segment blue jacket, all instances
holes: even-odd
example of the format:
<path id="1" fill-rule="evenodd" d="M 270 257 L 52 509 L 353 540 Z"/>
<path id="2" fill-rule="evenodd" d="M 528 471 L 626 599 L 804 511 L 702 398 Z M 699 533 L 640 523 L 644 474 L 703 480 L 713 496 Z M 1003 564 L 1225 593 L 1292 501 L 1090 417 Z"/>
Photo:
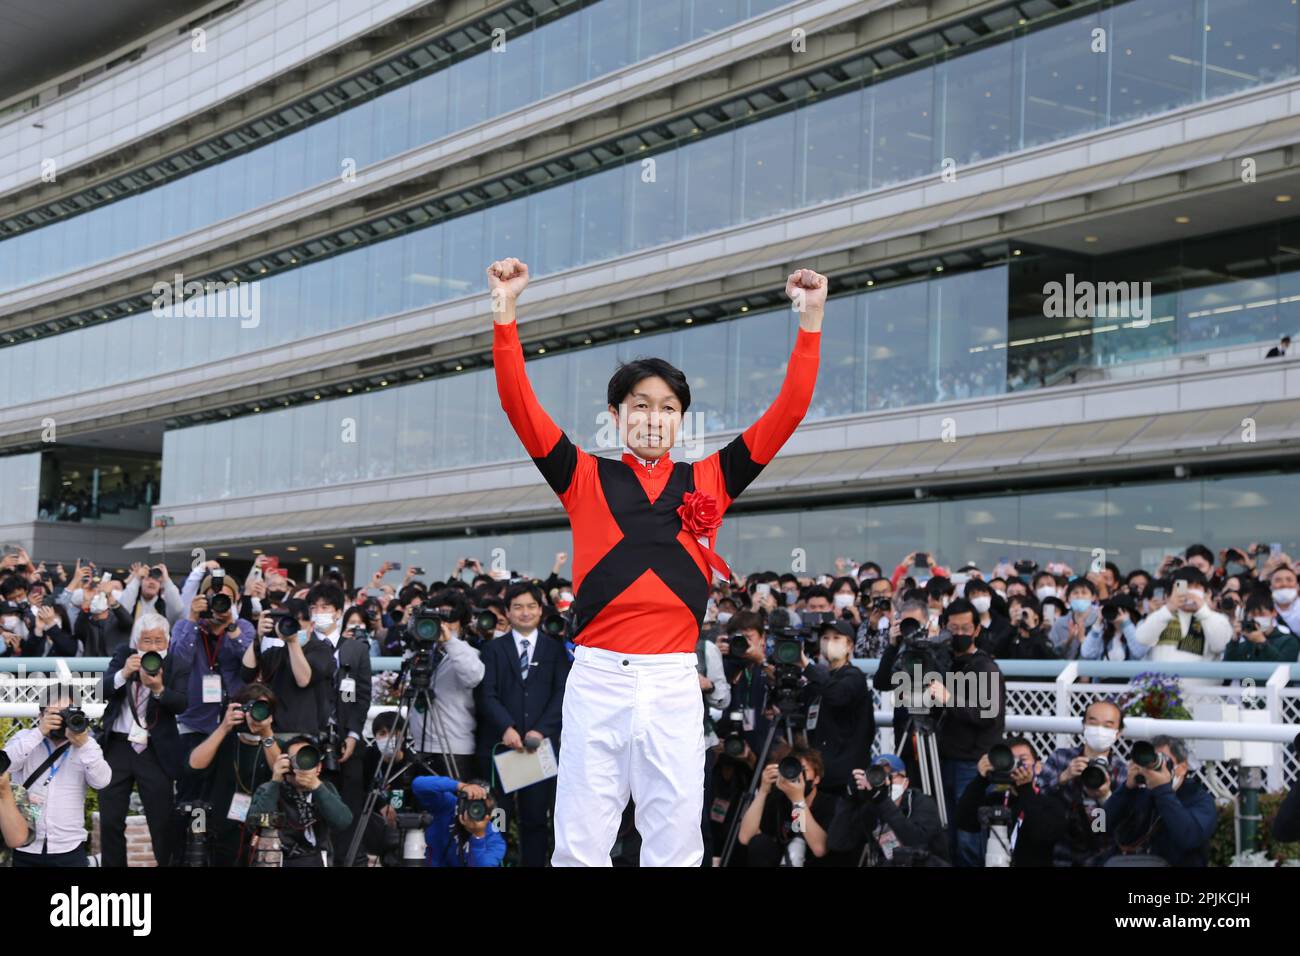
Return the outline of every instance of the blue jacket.
<path id="1" fill-rule="evenodd" d="M 426 830 L 426 864 L 435 867 L 487 867 L 500 866 L 506 850 L 506 840 L 491 824 L 482 837 L 469 837 L 465 857 L 461 857 L 457 840 L 453 837 L 452 828 L 454 824 L 458 782 L 451 778 L 440 776 L 422 776 L 414 779 L 412 789 L 418 804 L 432 814 L 433 818 Z"/>
<path id="2" fill-rule="evenodd" d="M 1172 867 L 1208 866 L 1208 848 L 1217 823 L 1217 810 L 1213 795 L 1190 775 L 1176 791 L 1169 783 L 1153 788 L 1129 788 L 1122 786 L 1113 792 L 1105 805 L 1107 827 L 1119 844 L 1134 844 L 1160 818 L 1146 850 L 1165 859 Z"/>

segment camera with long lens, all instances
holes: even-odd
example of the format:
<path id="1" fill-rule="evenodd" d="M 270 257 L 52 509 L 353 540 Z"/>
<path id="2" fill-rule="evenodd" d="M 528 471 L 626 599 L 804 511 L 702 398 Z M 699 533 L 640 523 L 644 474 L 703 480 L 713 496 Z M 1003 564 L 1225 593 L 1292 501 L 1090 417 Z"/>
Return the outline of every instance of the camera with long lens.
<path id="1" fill-rule="evenodd" d="M 543 615 L 539 627 L 542 633 L 558 640 L 567 640 L 569 631 L 569 623 L 565 616 L 559 612 L 552 610 Z"/>
<path id="2" fill-rule="evenodd" d="M 1016 769 L 1017 761 L 1013 751 L 1005 744 L 1000 743 L 991 747 L 988 753 L 988 758 L 991 769 L 988 779 L 991 784 L 1002 786 L 1010 786 L 1012 782 L 1012 772 Z"/>
<path id="3" fill-rule="evenodd" d="M 892 608 L 892 602 L 890 598 L 886 597 L 877 597 L 872 599 L 871 608 L 874 611 L 889 612 Z"/>
<path id="4" fill-rule="evenodd" d="M 1134 763 L 1146 770 L 1168 770 L 1168 761 L 1166 755 L 1156 750 L 1149 741 L 1138 740 L 1133 744 L 1130 757 Z M 1140 787 L 1146 787 L 1147 783 L 1145 775 L 1139 773 L 1136 777 L 1136 784 Z"/>
<path id="5" fill-rule="evenodd" d="M 778 762 L 778 772 L 780 776 L 787 780 L 792 782 L 797 781 L 803 772 L 803 766 L 800 760 L 792 755 L 788 755 Z"/>
<path id="6" fill-rule="evenodd" d="M 476 607 L 471 609 L 471 628 L 476 631 L 486 636 L 492 635 L 495 631 L 498 621 L 497 615 L 489 608 Z"/>
<path id="7" fill-rule="evenodd" d="M 746 658 L 749 650 L 749 638 L 740 632 L 737 632 L 726 636 L 729 643 L 728 653 L 728 657 L 739 660 Z"/>
<path id="8" fill-rule="evenodd" d="M 83 710 L 78 707 L 66 707 L 57 712 L 62 719 L 62 725 L 49 734 L 50 739 L 57 740 L 66 740 L 68 733 L 77 734 L 86 732 L 90 725 L 89 719 Z"/>
<path id="9" fill-rule="evenodd" d="M 804 643 L 808 636 L 804 627 L 797 628 L 791 627 L 789 613 L 783 609 L 776 609 L 769 617 L 768 630 L 774 637 L 773 649 L 767 661 L 774 666 L 774 679 L 769 694 L 778 710 L 790 720 L 797 718 L 798 700 L 801 691 L 802 659 L 804 652 Z"/>
<path id="10" fill-rule="evenodd" d="M 239 704 L 240 711 L 254 723 L 263 723 L 272 716 L 273 710 L 268 700 L 255 700 Z"/>
<path id="11" fill-rule="evenodd" d="M 213 805 L 199 800 L 189 800 L 178 803 L 175 808 L 175 814 L 185 822 L 185 843 L 181 866 L 188 867 L 210 867 L 210 847 L 208 833 L 208 822 L 212 819 Z"/>
<path id="12" fill-rule="evenodd" d="M 879 764 L 875 764 L 868 767 L 865 771 L 865 777 L 870 789 L 858 789 L 856 782 L 850 782 L 847 786 L 848 795 L 852 800 L 879 802 L 889 792 L 889 775 L 887 770 Z"/>
<path id="13" fill-rule="evenodd" d="M 1009 867 L 1011 863 L 1009 833 L 1015 822 L 1015 814 L 1011 807 L 1001 804 L 978 807 L 977 815 L 982 830 L 988 834 L 985 859 L 985 868 L 1002 867 Z"/>
<path id="14" fill-rule="evenodd" d="M 1082 785 L 1090 790 L 1096 790 L 1105 786 L 1109 778 L 1109 760 L 1104 756 L 1098 756 L 1091 759 L 1086 767 L 1081 773 L 1079 778 Z"/>
<path id="15" fill-rule="evenodd" d="M 302 771 L 306 772 L 314 769 L 321 764 L 323 755 L 320 748 L 312 744 L 305 744 L 290 757 L 290 772 Z"/>
<path id="16" fill-rule="evenodd" d="M 329 721 L 322 741 L 321 754 L 322 769 L 326 772 L 337 773 L 340 767 L 339 758 L 341 751 L 341 742 L 336 723 L 332 717 Z"/>
<path id="17" fill-rule="evenodd" d="M 142 655 L 140 661 L 140 670 L 144 673 L 151 677 L 157 676 L 161 672 L 163 665 L 163 659 L 162 655 L 154 651 L 149 651 Z"/>
<path id="18" fill-rule="evenodd" d="M 426 812 L 397 812 L 395 816 L 396 826 L 384 828 L 382 842 L 376 855 L 380 856 L 382 864 L 387 867 L 422 867 L 426 865 L 426 846 L 425 831 L 432 821 L 432 815 Z"/>
<path id="19" fill-rule="evenodd" d="M 279 639 L 286 640 L 296 640 L 300 629 L 300 624 L 295 614 L 288 610 L 280 608 L 267 611 L 267 616 L 274 620 L 274 632 Z"/>
<path id="20" fill-rule="evenodd" d="M 413 650 L 429 650 L 437 643 L 441 635 L 443 625 L 453 619 L 451 611 L 435 607 L 431 607 L 423 604 L 413 610 L 408 625 L 405 630 L 406 644 Z"/>
<path id="21" fill-rule="evenodd" d="M 931 639 L 926 624 L 910 617 L 902 617 L 898 622 L 900 649 L 895 659 L 891 674 L 904 674 L 908 679 L 902 686 L 910 688 L 910 695 L 901 701 L 902 706 L 913 714 L 930 710 L 926 701 L 925 674 L 947 674 L 951 665 L 951 652 L 948 645 Z"/>
<path id="22" fill-rule="evenodd" d="M 347 633 L 350 639 L 364 641 L 368 643 L 374 638 L 374 633 L 362 625 L 354 625 L 348 629 Z"/>

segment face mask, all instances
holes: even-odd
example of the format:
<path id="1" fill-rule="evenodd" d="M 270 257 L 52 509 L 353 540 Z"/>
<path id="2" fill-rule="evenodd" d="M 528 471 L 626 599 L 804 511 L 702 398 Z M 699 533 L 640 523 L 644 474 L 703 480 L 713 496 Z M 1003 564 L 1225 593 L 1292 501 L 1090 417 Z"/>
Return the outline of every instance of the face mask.
<path id="1" fill-rule="evenodd" d="M 1172 778 L 1171 783 L 1172 788 L 1176 791 L 1180 788 L 1186 777 L 1185 774 L 1180 776 L 1175 774 Z"/>
<path id="2" fill-rule="evenodd" d="M 1086 613 L 1092 607 L 1092 601 L 1088 598 L 1075 598 L 1070 600 L 1070 607 L 1072 612 L 1080 614 Z"/>
<path id="3" fill-rule="evenodd" d="M 991 596 L 984 595 L 970 598 L 972 605 L 978 613 L 982 615 L 988 612 L 991 606 Z"/>
<path id="4" fill-rule="evenodd" d="M 718 623 L 724 625 L 732 618 L 732 612 L 718 612 L 717 619 Z"/>
<path id="5" fill-rule="evenodd" d="M 1271 617 L 1252 617 L 1252 619 L 1262 631 L 1267 632 L 1273 630 L 1274 622 Z"/>
<path id="6" fill-rule="evenodd" d="M 317 612 L 312 615 L 312 622 L 314 627 L 321 632 L 328 633 L 332 629 L 335 622 L 335 616 L 333 612 Z"/>
<path id="7" fill-rule="evenodd" d="M 311 637 L 311 633 L 307 631 L 300 631 L 298 635 L 298 640 L 301 645 L 305 645 Z"/>
<path id="8" fill-rule="evenodd" d="M 906 790 L 906 784 L 899 783 L 891 784 L 890 791 L 890 797 L 892 801 L 897 802 Z"/>
<path id="9" fill-rule="evenodd" d="M 956 653 L 964 653 L 970 649 L 974 642 L 974 635 L 957 635 L 955 634 L 951 636 L 952 649 Z"/>
<path id="10" fill-rule="evenodd" d="M 268 601 L 274 604 L 279 604 L 283 602 L 287 596 L 287 592 L 282 590 L 272 590 L 266 592 Z"/>
<path id="11" fill-rule="evenodd" d="M 16 630 L 19 619 L 14 616 L 6 616 L 0 620 L 0 626 L 2 626 L 4 630 L 12 632 Z"/>
<path id="12" fill-rule="evenodd" d="M 1117 739 L 1118 731 L 1114 729 L 1097 726 L 1089 725 L 1084 728 L 1083 735 L 1086 745 L 1094 751 L 1108 751 Z"/>
<path id="13" fill-rule="evenodd" d="M 108 599 L 102 594 L 97 594 L 91 599 L 90 606 L 90 613 L 101 613 L 108 609 Z"/>
<path id="14" fill-rule="evenodd" d="M 1275 604 L 1283 606 L 1288 606 L 1297 600 L 1297 588 L 1281 588 L 1272 590 L 1271 595 Z"/>
<path id="15" fill-rule="evenodd" d="M 1048 598 L 1057 596 L 1057 589 L 1054 587 L 1046 586 L 1037 589 L 1035 593 L 1040 601 L 1046 600 Z"/>
<path id="16" fill-rule="evenodd" d="M 798 591 L 785 591 L 785 602 L 789 607 L 797 603 L 799 596 Z"/>
<path id="17" fill-rule="evenodd" d="M 841 609 L 846 608 L 852 604 L 854 600 L 853 594 L 836 593 L 833 597 L 833 602 L 836 609 Z"/>
<path id="18" fill-rule="evenodd" d="M 376 743 L 382 757 L 386 758 L 392 756 L 395 752 L 397 748 L 397 742 L 394 737 L 390 736 L 381 739 L 377 738 Z"/>
<path id="19" fill-rule="evenodd" d="M 830 663 L 837 663 L 847 657 L 847 651 L 838 643 L 823 643 L 822 650 L 823 657 Z"/>

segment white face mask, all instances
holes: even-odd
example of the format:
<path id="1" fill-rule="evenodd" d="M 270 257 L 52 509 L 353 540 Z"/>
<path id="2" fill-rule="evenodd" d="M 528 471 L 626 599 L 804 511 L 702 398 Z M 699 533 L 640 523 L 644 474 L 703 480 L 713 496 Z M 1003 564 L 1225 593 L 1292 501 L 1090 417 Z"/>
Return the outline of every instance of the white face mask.
<path id="1" fill-rule="evenodd" d="M 977 612 L 982 615 L 989 611 L 991 604 L 991 597 L 986 595 L 971 598 L 971 603 Z"/>
<path id="2" fill-rule="evenodd" d="M 101 593 L 93 596 L 90 603 L 90 613 L 100 613 L 108 609 L 108 601 L 106 596 Z"/>
<path id="3" fill-rule="evenodd" d="M 732 612 L 719 612 L 717 615 L 717 622 L 724 625 L 732 618 Z"/>
<path id="4" fill-rule="evenodd" d="M 12 632 L 17 629 L 19 618 L 15 616 L 6 616 L 0 619 L 0 626 L 2 626 L 4 630 Z"/>
<path id="5" fill-rule="evenodd" d="M 1187 596 L 1199 602 L 1203 603 L 1205 598 L 1205 590 L 1188 588 L 1186 592 Z"/>
<path id="6" fill-rule="evenodd" d="M 892 801 L 897 802 L 901 797 L 905 791 L 907 785 L 902 783 L 893 783 L 890 788 L 890 797 Z"/>
<path id="7" fill-rule="evenodd" d="M 376 745 L 382 757 L 387 757 L 393 754 L 397 748 L 397 739 L 391 735 L 384 738 L 376 738 Z"/>
<path id="8" fill-rule="evenodd" d="M 1048 598 L 1058 596 L 1056 587 L 1045 586 L 1037 589 L 1035 593 L 1040 601 L 1044 600 Z"/>
<path id="9" fill-rule="evenodd" d="M 1262 631 L 1266 633 L 1272 630 L 1274 626 L 1274 620 L 1270 617 L 1252 617 L 1252 619 Z"/>
<path id="10" fill-rule="evenodd" d="M 1083 734 L 1085 744 L 1094 751 L 1104 752 L 1110 750 L 1118 736 L 1118 731 L 1114 729 L 1092 725 L 1086 725 Z"/>
<path id="11" fill-rule="evenodd" d="M 335 622 L 335 613 L 330 611 L 312 613 L 312 622 L 315 629 L 324 633 L 328 633 L 333 629 Z"/>
<path id="12" fill-rule="evenodd" d="M 1271 595 L 1275 604 L 1283 606 L 1289 606 L 1297 600 L 1297 588 L 1281 588 L 1272 590 Z"/>
<path id="13" fill-rule="evenodd" d="M 834 642 L 824 641 L 822 645 L 822 656 L 830 663 L 836 663 L 844 659 L 848 656 L 848 652 L 838 641 Z"/>
<path id="14" fill-rule="evenodd" d="M 842 609 L 848 607 L 853 603 L 854 598 L 853 594 L 837 593 L 833 597 L 833 602 L 836 609 Z"/>

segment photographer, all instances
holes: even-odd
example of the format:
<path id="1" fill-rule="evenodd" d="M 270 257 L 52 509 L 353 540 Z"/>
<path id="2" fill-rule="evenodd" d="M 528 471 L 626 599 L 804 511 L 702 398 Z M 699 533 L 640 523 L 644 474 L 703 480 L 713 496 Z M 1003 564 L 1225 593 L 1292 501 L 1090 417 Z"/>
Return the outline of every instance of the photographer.
<path id="1" fill-rule="evenodd" d="M 872 762 L 870 771 L 853 769 L 854 797 L 841 801 L 828 833 L 828 844 L 832 851 L 851 854 L 863 865 L 887 865 L 893 862 L 898 847 L 926 853 L 936 863 L 947 863 L 948 839 L 939 817 L 937 802 L 931 797 L 910 787 L 904 763 L 899 756 L 883 753 Z"/>
<path id="2" fill-rule="evenodd" d="M 860 658 L 880 658 L 889 644 L 889 634 L 893 621 L 892 586 L 887 578 L 874 578 L 867 582 L 869 588 L 864 599 L 865 618 L 858 629 L 855 642 L 854 656 Z"/>
<path id="3" fill-rule="evenodd" d="M 118 648 L 102 678 L 102 692 L 106 703 L 101 737 L 105 759 L 113 770 L 111 783 L 100 791 L 103 867 L 127 867 L 126 820 L 132 788 L 138 789 L 151 836 L 153 853 L 160 866 L 170 863 L 170 840 L 173 829 L 173 789 L 181 771 L 181 754 L 176 719 L 188 707 L 183 678 L 175 658 L 168 654 L 169 626 L 165 617 L 151 611 L 144 613 L 128 646 Z"/>
<path id="4" fill-rule="evenodd" d="M 1058 658 L 1046 627 L 1042 626 L 1038 600 L 1026 594 L 1018 599 L 1018 607 L 1016 617 L 1011 623 L 1003 641 L 994 654 L 998 659 L 1027 660 L 1049 660 Z"/>
<path id="5" fill-rule="evenodd" d="M 199 799 L 210 806 L 207 829 L 211 839 L 211 866 L 247 865 L 245 823 L 252 799 L 258 787 L 270 777 L 282 752 L 272 730 L 276 701 L 273 692 L 265 686 L 254 683 L 245 685 L 234 696 L 216 730 L 194 749 L 189 756 L 189 767 L 196 772 L 204 771 Z"/>
<path id="6" fill-rule="evenodd" d="M 438 774 L 463 779 L 476 775 L 476 716 L 475 690 L 484 679 L 485 667 L 480 651 L 471 646 L 462 636 L 469 630 L 470 608 L 459 592 L 446 588 L 430 597 L 423 607 L 433 607 L 441 614 L 439 630 L 433 650 L 432 704 L 438 719 L 415 707 L 410 708 L 408 733 L 412 746 Z M 525 638 L 534 644 L 539 636 L 535 633 Z M 455 774 L 447 755 L 455 759 Z M 445 730 L 446 740 L 439 732 Z"/>
<path id="7" fill-rule="evenodd" d="M 1272 597 L 1267 590 L 1253 591 L 1246 600 L 1240 630 L 1224 650 L 1224 660 L 1234 662 L 1296 662 L 1300 654 L 1300 640 L 1278 618 Z"/>
<path id="8" fill-rule="evenodd" d="M 875 737 L 874 704 L 865 674 L 851 662 L 855 631 L 848 621 L 825 621 L 819 629 L 822 657 L 829 666 L 828 670 L 805 661 L 803 675 L 807 682 L 801 694 L 801 703 L 805 713 L 808 745 L 821 755 L 824 767 L 822 787 L 833 792 L 843 792 L 850 782 L 852 769 L 868 764 Z"/>
<path id="9" fill-rule="evenodd" d="M 1219 659 L 1232 637 L 1232 623 L 1223 615 L 1211 609 L 1206 599 L 1207 588 L 1205 577 L 1195 566 L 1183 566 L 1171 575 L 1171 588 L 1165 605 L 1141 621 L 1135 629 L 1135 640 L 1149 648 L 1149 659 L 1154 662 L 1173 661 L 1211 661 Z M 1207 683 L 1205 679 L 1184 678 L 1184 686 Z"/>
<path id="10" fill-rule="evenodd" d="M 1137 641 L 1134 620 L 1137 616 L 1136 605 L 1130 596 L 1121 593 L 1103 603 L 1099 617 L 1090 628 L 1080 651 L 1080 658 L 1090 660 L 1112 660 L 1119 661 L 1144 659 L 1150 651 L 1150 647 Z"/>
<path id="11" fill-rule="evenodd" d="M 326 729 L 330 711 L 330 700 L 336 666 L 333 646 L 314 632 L 313 615 L 306 600 L 290 598 L 282 611 L 265 611 L 259 616 L 257 644 L 250 642 L 242 656 L 240 676 L 243 681 L 263 684 L 271 688 L 277 698 L 276 731 L 282 738 L 298 735 L 317 735 Z"/>
<path id="12" fill-rule="evenodd" d="M 79 656 L 79 646 L 68 623 L 66 609 L 61 605 L 48 606 L 42 605 L 35 608 L 35 623 L 31 640 L 24 645 L 24 655 L 30 647 L 30 656 L 39 657 L 53 656 L 66 657 Z"/>
<path id="13" fill-rule="evenodd" d="M 312 588 L 307 597 L 312 617 L 313 634 L 333 648 L 335 669 L 330 683 L 316 685 L 326 691 L 326 737 L 323 742 L 329 751 L 324 777 L 334 785 L 353 814 L 354 824 L 359 818 L 365 799 L 362 762 L 358 754 L 372 696 L 371 664 L 368 642 L 344 635 L 342 627 L 345 598 L 343 591 L 333 584 L 321 583 Z M 335 852 L 345 852 L 352 842 L 352 832 L 334 834 Z M 360 850 L 354 865 L 366 865 Z"/>
<path id="14" fill-rule="evenodd" d="M 1006 714 L 1004 682 L 996 661 L 976 646 L 979 627 L 975 610 L 964 598 L 950 602 L 943 622 L 952 652 L 951 670 L 944 674 L 943 682 L 930 685 L 939 704 L 938 745 L 946 806 L 955 806 L 958 797 L 977 774 L 977 762 L 1003 734 Z M 950 836 L 952 858 L 956 866 L 976 866 L 980 864 L 978 838 L 955 827 Z"/>
<path id="15" fill-rule="evenodd" d="M 133 563 L 131 573 L 120 597 L 120 602 L 134 618 L 152 612 L 165 616 L 171 628 L 186 613 L 179 590 L 170 578 L 165 565 L 157 564 L 151 568 L 141 563 Z"/>
<path id="16" fill-rule="evenodd" d="M 1105 804 L 1107 825 L 1122 855 L 1144 853 L 1160 857 L 1170 866 L 1207 866 L 1210 842 L 1217 822 L 1217 811 L 1213 795 L 1188 772 L 1188 749 L 1181 739 L 1161 735 L 1152 739 L 1149 766 L 1143 766 L 1133 759 L 1129 761 L 1124 786 L 1114 791 Z M 1136 743 L 1131 756 L 1136 758 L 1142 754 Z"/>
<path id="17" fill-rule="evenodd" d="M 884 650 L 872 682 L 875 689 L 883 695 L 892 694 L 894 700 L 893 731 L 895 738 L 895 748 L 904 761 L 910 780 L 914 786 L 920 786 L 921 776 L 914 741 L 903 736 L 909 718 L 907 697 L 899 686 L 900 674 L 910 682 L 914 672 L 914 662 L 923 657 L 932 657 L 935 664 L 945 670 L 949 665 L 949 650 L 947 646 L 930 641 L 927 632 L 929 617 L 927 605 L 919 600 L 904 600 L 889 633 L 889 644 Z M 926 648 L 924 652 L 913 651 L 909 644 L 922 644 Z M 923 716 L 929 714 L 929 708 L 918 707 Z"/>
<path id="18" fill-rule="evenodd" d="M 748 753 L 746 759 L 752 763 L 766 738 L 769 719 L 766 712 L 768 704 L 768 683 L 766 671 L 767 653 L 763 619 L 756 611 L 737 611 L 727 623 L 726 637 L 719 636 L 716 642 L 719 651 L 723 654 L 724 670 L 731 688 L 730 706 L 743 714 L 743 733 Z"/>
<path id="19" fill-rule="evenodd" d="M 415 778 L 412 786 L 417 803 L 431 814 L 432 819 L 426 830 L 426 865 L 433 867 L 499 867 L 506 851 L 506 840 L 493 825 L 495 802 L 488 791 L 486 782 L 481 780 L 460 782 L 448 777 L 426 775 Z M 469 804 L 473 801 L 481 801 L 476 812 Z"/>
<path id="20" fill-rule="evenodd" d="M 329 833 L 347 829 L 352 821 L 352 814 L 331 784 L 321 779 L 321 752 L 313 737 L 299 734 L 287 741 L 286 750 L 275 762 L 271 780 L 257 788 L 248 811 L 248 820 L 253 827 L 273 826 L 278 829 L 283 867 L 324 867 Z"/>
<path id="21" fill-rule="evenodd" d="M 991 758 L 997 753 L 996 746 L 979 758 L 976 775 L 963 790 L 954 815 L 956 827 L 978 847 L 982 844 L 981 807 L 1001 806 L 1009 813 L 1005 850 L 1010 854 L 1010 866 L 1051 866 L 1054 845 L 1065 836 L 1066 822 L 1065 807 L 1059 797 L 1041 792 L 1036 780 L 1042 768 L 1032 745 L 1024 737 L 1010 737 L 1000 746 L 1011 751 L 1006 757 L 1008 769 L 996 771 Z M 975 866 L 985 866 L 985 860 L 978 857 Z M 991 832 L 988 839 L 996 839 Z"/>
<path id="22" fill-rule="evenodd" d="M 420 768 L 407 759 L 406 742 L 394 734 L 398 715 L 396 711 L 386 711 L 375 716 L 372 724 L 373 742 L 366 747 L 363 756 L 363 777 L 367 786 L 380 791 L 375 807 L 387 824 L 395 824 L 395 812 L 410 809 L 413 805 L 412 784 Z M 377 776 L 381 765 L 391 754 L 392 760 L 385 779 L 380 780 Z"/>
<path id="23" fill-rule="evenodd" d="M 1119 706 L 1110 700 L 1095 700 L 1085 711 L 1082 730 L 1083 742 L 1081 747 L 1056 749 L 1045 763 L 1038 782 L 1042 792 L 1056 795 L 1065 803 L 1067 810 L 1067 831 L 1064 839 L 1057 843 L 1052 862 L 1057 866 L 1100 866 L 1113 851 L 1113 841 L 1107 829 L 1097 832 L 1098 811 L 1115 791 L 1124 785 L 1127 777 L 1127 765 L 1113 750 L 1123 728 L 1123 715 Z"/>
<path id="24" fill-rule="evenodd" d="M 71 694 L 61 694 L 44 707 L 38 726 L 17 732 L 9 739 L 4 750 L 10 760 L 9 774 L 26 790 L 26 799 L 40 810 L 35 837 L 25 848 L 14 849 L 13 867 L 87 867 L 89 863 L 85 849 L 85 796 L 88 787 L 103 789 L 111 781 L 113 772 L 103 755 L 100 745 L 92 737 L 84 713 L 74 703 Z M 65 715 L 84 728 L 65 727 Z"/>
<path id="25" fill-rule="evenodd" d="M 823 765 L 817 751 L 800 747 L 792 748 L 784 741 L 779 741 L 772 746 L 767 765 L 762 769 L 759 787 L 741 821 L 737 842 L 746 848 L 746 865 L 752 867 L 799 866 L 828 865 L 839 860 L 828 860 L 827 831 L 836 813 L 836 799 L 818 789 Z"/>

